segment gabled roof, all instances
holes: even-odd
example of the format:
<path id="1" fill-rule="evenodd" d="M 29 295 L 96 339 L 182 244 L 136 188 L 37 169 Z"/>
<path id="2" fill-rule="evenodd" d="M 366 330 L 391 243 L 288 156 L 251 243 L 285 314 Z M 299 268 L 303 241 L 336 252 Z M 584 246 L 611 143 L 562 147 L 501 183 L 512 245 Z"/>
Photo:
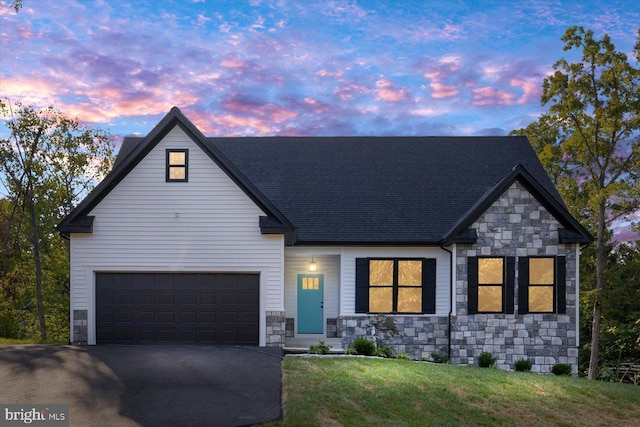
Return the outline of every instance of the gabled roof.
<path id="1" fill-rule="evenodd" d="M 545 208 L 565 228 L 560 230 L 559 235 L 560 243 L 587 243 L 593 240 L 588 231 L 570 215 L 564 204 L 556 199 L 541 185 L 535 179 L 522 165 L 518 164 L 483 195 L 460 219 L 446 235 L 446 242 L 464 242 L 468 240 L 473 240 L 469 228 L 475 220 L 479 217 L 516 181 L 520 182 Z"/>
<path id="2" fill-rule="evenodd" d="M 75 232 L 92 232 L 93 218 L 87 215 L 175 126 L 180 127 L 253 201 L 261 209 L 268 215 L 270 227 L 263 233 L 271 233 L 278 232 L 288 234 L 289 240 L 294 239 L 294 227 L 278 209 L 214 146 L 209 143 L 206 138 L 181 112 L 177 107 L 173 107 L 170 111 L 154 128 L 145 138 L 126 138 L 116 161 L 113 169 L 107 176 L 56 228 L 64 235 Z"/>
<path id="3" fill-rule="evenodd" d="M 589 235 L 571 216 L 527 139 L 520 136 L 503 137 L 301 137 L 209 138 L 210 143 L 220 149 L 291 221 L 297 229 L 298 244 L 365 244 L 439 245 L 456 241 L 462 243 L 476 240 L 475 231 L 459 228 L 460 223 L 466 228 L 482 213 L 473 207 L 485 207 L 510 180 L 520 179 L 540 201 L 570 229 L 576 231 L 580 242 L 592 241 Z"/>
<path id="4" fill-rule="evenodd" d="M 180 126 L 268 215 L 259 220 L 262 233 L 288 233 L 287 244 L 398 245 L 437 245 L 475 241 L 476 233 L 468 228 L 479 215 L 517 179 L 566 227 L 560 234 L 567 243 L 589 243 L 593 238 L 571 216 L 526 138 L 520 136 L 498 137 L 279 137 L 205 138 L 175 107 L 146 138 L 128 137 L 124 141 L 113 171 L 58 227 L 63 232 L 78 232 L 78 220 L 87 222 L 86 215 L 175 125 Z"/>

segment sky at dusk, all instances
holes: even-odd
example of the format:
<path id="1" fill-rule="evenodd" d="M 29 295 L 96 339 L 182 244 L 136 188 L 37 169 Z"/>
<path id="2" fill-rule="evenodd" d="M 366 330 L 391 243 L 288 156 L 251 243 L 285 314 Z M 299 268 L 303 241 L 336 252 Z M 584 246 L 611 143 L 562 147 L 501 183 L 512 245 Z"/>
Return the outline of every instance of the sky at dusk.
<path id="1" fill-rule="evenodd" d="M 560 38 L 569 26 L 579 25 L 594 31 L 597 38 L 608 32 L 617 48 L 633 59 L 632 50 L 640 23 L 640 2 L 630 0 L 530 1 L 441 0 L 437 1 L 207 0 L 86 0 L 25 0 L 18 14 L 4 6 L 0 7 L 0 96 L 43 107 L 50 105 L 93 126 L 109 131 L 119 143 L 124 135 L 145 134 L 175 105 L 207 136 L 320 135 L 504 135 L 535 120 L 544 109 L 540 104 L 542 79 L 552 71 L 553 63 L 564 56 L 571 62 L 580 60 L 578 52 L 563 52 Z"/>

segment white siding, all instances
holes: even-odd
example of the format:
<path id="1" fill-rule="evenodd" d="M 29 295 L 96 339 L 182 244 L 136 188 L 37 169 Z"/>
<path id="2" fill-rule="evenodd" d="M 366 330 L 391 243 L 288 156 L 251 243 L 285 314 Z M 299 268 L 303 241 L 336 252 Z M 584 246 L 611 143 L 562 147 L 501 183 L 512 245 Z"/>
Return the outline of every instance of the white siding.
<path id="1" fill-rule="evenodd" d="M 265 215 L 238 186 L 177 126 L 89 213 L 95 216 L 93 234 L 71 234 L 71 309 L 87 309 L 89 313 L 89 344 L 95 343 L 94 271 L 165 271 L 253 272 L 261 274 L 261 346 L 265 340 L 264 311 L 284 311 L 283 274 L 284 239 L 282 235 L 260 235 L 259 216 Z M 165 183 L 165 152 L 168 148 L 189 150 L 188 183 Z"/>
<path id="2" fill-rule="evenodd" d="M 377 257 L 386 258 L 418 257 L 425 258 L 436 258 L 436 315 L 448 315 L 450 308 L 450 254 L 440 248 L 428 247 L 383 247 L 379 248 L 373 247 L 347 247 L 342 249 L 341 266 L 341 286 L 342 292 L 340 305 L 341 309 L 340 315 L 346 316 L 355 314 L 355 258 Z"/>
<path id="3" fill-rule="evenodd" d="M 318 264 L 319 269 L 318 274 L 323 274 L 324 284 L 324 325 L 326 328 L 326 318 L 336 318 L 339 313 L 340 269 L 340 259 L 339 255 L 313 255 Z M 308 274 L 308 263 L 311 259 L 311 255 L 295 253 L 297 248 L 287 248 L 285 251 L 285 305 L 286 317 L 296 319 L 295 325 L 297 325 L 297 280 L 299 274 Z"/>
<path id="4" fill-rule="evenodd" d="M 436 276 L 436 315 L 448 316 L 450 308 L 450 275 L 451 269 L 449 253 L 439 248 L 431 247 L 303 247 L 289 247 L 285 249 L 285 308 L 287 317 L 297 317 L 297 275 L 307 272 L 307 265 L 312 256 L 318 261 L 320 273 L 325 274 L 325 318 L 340 316 L 349 316 L 355 314 L 355 258 L 377 257 L 400 258 L 404 257 L 435 258 L 437 271 Z M 337 282 L 333 286 L 333 275 L 337 275 Z"/>

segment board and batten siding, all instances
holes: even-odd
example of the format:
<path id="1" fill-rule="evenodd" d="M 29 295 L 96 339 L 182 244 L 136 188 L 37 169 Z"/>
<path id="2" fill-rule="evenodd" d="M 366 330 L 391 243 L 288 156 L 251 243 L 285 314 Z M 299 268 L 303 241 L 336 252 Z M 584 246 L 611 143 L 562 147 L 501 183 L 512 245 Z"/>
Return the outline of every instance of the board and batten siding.
<path id="1" fill-rule="evenodd" d="M 436 315 L 448 316 L 450 308 L 450 281 L 451 269 L 449 253 L 440 248 L 432 247 L 346 247 L 342 249 L 341 264 L 341 287 L 342 291 L 340 305 L 341 309 L 340 316 L 351 316 L 356 315 L 355 310 L 355 270 L 356 258 L 431 258 L 436 259 Z"/>
<path id="2" fill-rule="evenodd" d="M 89 214 L 95 216 L 93 234 L 75 233 L 71 235 L 71 310 L 88 310 L 89 327 L 88 332 L 89 344 L 95 344 L 94 279 L 95 271 L 206 272 L 247 272 L 260 274 L 260 316 L 261 322 L 260 345 L 265 345 L 265 311 L 284 311 L 283 277 L 284 239 L 282 235 L 261 235 L 259 225 L 259 217 L 266 214 L 179 128 L 175 127 L 140 162 Z M 189 149 L 188 182 L 165 182 L 166 149 Z"/>

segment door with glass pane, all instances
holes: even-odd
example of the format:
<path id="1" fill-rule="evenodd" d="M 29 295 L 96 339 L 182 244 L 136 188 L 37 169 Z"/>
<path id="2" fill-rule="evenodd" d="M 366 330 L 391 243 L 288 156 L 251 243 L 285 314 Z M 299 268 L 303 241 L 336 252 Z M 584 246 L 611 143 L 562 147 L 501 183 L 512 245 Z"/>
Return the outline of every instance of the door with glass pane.
<path id="1" fill-rule="evenodd" d="M 297 332 L 300 334 L 321 334 L 324 332 L 323 325 L 323 275 L 313 274 L 302 274 L 298 276 L 298 307 Z"/>

